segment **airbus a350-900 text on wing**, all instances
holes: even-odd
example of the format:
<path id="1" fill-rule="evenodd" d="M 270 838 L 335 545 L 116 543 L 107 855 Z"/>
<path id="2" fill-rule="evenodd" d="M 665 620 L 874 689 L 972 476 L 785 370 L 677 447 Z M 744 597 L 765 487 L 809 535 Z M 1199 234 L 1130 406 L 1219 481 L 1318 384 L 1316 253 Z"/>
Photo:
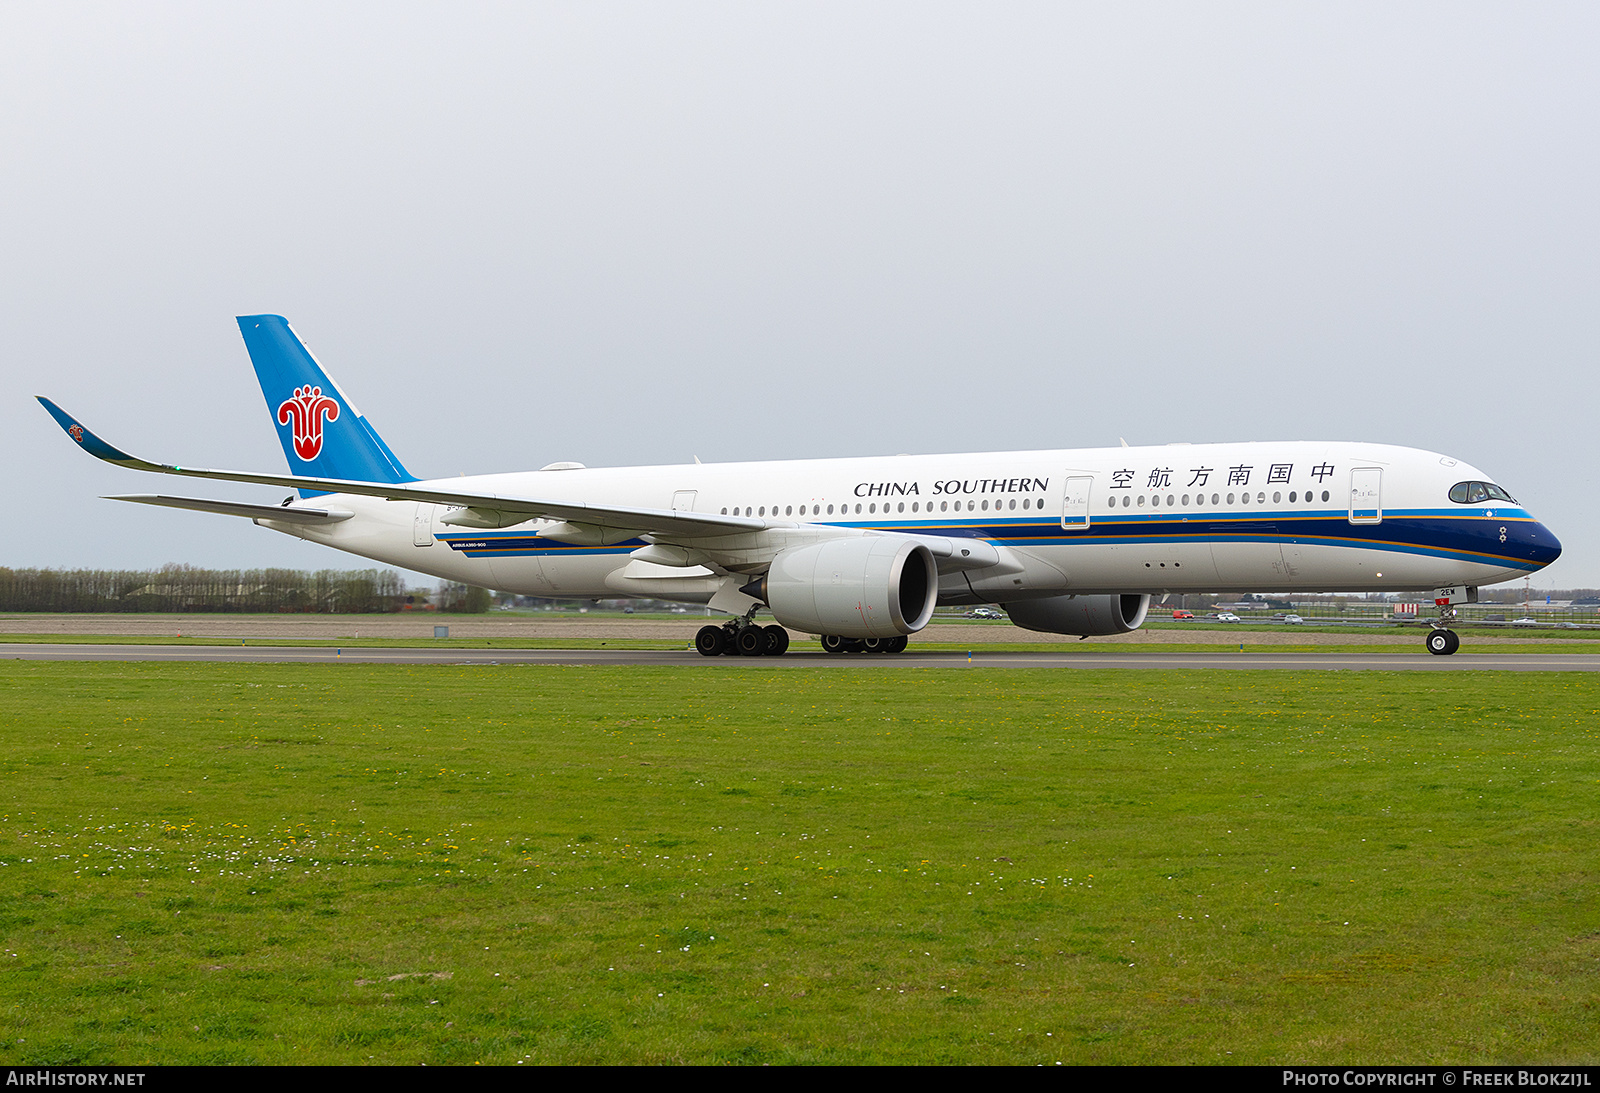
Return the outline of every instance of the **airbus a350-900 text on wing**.
<path id="1" fill-rule="evenodd" d="M 1475 599 L 1477 587 L 1523 576 L 1553 562 L 1562 550 L 1555 537 L 1489 476 L 1450 457 L 1410 448 L 1350 442 L 1275 442 L 1056 450 L 594 469 L 558 462 L 536 471 L 426 480 L 412 476 L 281 317 L 261 314 L 238 319 L 292 474 L 197 469 L 144 461 L 109 445 L 48 399 L 39 399 L 78 445 L 103 460 L 138 470 L 293 488 L 297 493 L 276 506 L 160 495 L 127 495 L 121 500 L 247 517 L 264 527 L 396 566 L 508 592 L 559 598 L 641 597 L 708 605 L 732 617 L 695 635 L 701 653 L 781 654 L 791 630 L 820 636 L 826 650 L 898 652 L 930 619 L 937 605 L 997 604 L 1024 629 L 1072 635 L 1125 634 L 1143 624 L 1151 596 L 1164 593 L 1433 590 L 1440 612 L 1426 640 L 1435 654 L 1454 653 L 1453 604 Z M 754 622 L 763 607 L 778 625 Z"/>

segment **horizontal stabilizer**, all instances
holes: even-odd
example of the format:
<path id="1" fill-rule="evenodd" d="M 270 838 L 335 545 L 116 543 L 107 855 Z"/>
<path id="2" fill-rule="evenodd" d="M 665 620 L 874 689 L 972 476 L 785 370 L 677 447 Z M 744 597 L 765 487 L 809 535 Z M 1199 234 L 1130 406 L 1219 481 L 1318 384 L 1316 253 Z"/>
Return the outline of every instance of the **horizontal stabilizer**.
<path id="1" fill-rule="evenodd" d="M 104 499 L 118 500 L 151 505 L 289 523 L 310 524 L 328 524 L 350 519 L 355 514 L 347 510 L 261 505 L 218 500 L 142 494 L 110 496 Z"/>

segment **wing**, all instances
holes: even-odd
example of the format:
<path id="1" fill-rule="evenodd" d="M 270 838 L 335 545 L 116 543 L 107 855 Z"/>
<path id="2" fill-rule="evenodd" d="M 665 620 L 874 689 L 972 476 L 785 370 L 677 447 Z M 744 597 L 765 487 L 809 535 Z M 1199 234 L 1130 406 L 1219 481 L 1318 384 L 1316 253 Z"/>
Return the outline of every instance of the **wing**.
<path id="1" fill-rule="evenodd" d="M 426 483 L 389 483 L 179 467 L 142 460 L 107 443 L 44 396 L 35 396 L 75 442 L 96 458 L 127 468 L 155 473 L 440 504 L 460 510 L 445 521 L 467 527 L 503 527 L 534 517 L 562 521 L 570 526 L 545 529 L 541 535 L 558 540 L 613 542 L 645 534 L 659 541 L 700 543 L 749 533 L 769 532 L 746 551 L 746 563 L 761 554 L 769 555 L 800 542 L 816 542 L 818 537 L 890 534 L 923 542 L 936 558 L 940 573 L 1007 565 L 1001 548 L 978 538 L 953 538 L 876 531 L 715 514 L 596 505 L 446 489 Z M 114 499 L 287 522 L 331 523 L 350 517 L 345 511 L 259 506 L 156 495 L 131 495 Z"/>
<path id="2" fill-rule="evenodd" d="M 475 526 L 498 526 L 515 522 L 497 514 L 567 521 L 574 524 L 681 538 L 699 539 L 796 525 L 787 522 L 703 513 L 596 505 L 446 489 L 424 483 L 384 483 L 224 470 L 188 468 L 152 462 L 130 455 L 103 440 L 46 397 L 35 397 L 80 447 L 97 458 L 130 469 L 172 475 L 377 497 L 392 500 L 415 500 L 469 510 L 483 521 Z M 151 501 L 137 498 L 145 503 L 168 504 L 177 499 Z M 281 515 L 263 518 L 281 518 L 282 509 L 269 509 Z M 204 511 L 228 511 L 212 506 Z M 199 507 L 188 503 L 172 507 Z"/>

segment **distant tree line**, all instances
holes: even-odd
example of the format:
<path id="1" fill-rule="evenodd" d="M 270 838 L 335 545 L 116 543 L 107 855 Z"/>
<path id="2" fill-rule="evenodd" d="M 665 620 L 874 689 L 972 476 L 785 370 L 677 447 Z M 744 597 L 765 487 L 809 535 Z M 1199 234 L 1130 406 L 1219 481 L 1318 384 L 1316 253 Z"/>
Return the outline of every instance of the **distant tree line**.
<path id="1" fill-rule="evenodd" d="M 436 597 L 438 611 L 450 613 L 486 613 L 490 608 L 492 596 L 490 591 L 481 587 L 454 582 L 444 582 L 440 587 Z"/>
<path id="2" fill-rule="evenodd" d="M 13 569 L 0 567 L 0 612 L 145 612 L 244 613 L 312 612 L 333 613 L 383 613 L 401 611 L 408 600 L 405 582 L 395 571 L 377 570 L 308 572 L 282 569 L 246 570 L 211 570 L 173 564 L 156 571 Z"/>

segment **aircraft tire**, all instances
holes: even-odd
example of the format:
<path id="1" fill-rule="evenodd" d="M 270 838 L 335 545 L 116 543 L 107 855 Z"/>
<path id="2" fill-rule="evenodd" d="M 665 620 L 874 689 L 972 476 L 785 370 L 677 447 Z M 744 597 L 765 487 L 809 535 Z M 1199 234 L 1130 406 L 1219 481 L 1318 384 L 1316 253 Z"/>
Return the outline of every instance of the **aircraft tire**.
<path id="1" fill-rule="evenodd" d="M 862 651 L 870 653 L 885 653 L 890 652 L 891 639 L 871 638 L 861 639 Z"/>
<path id="2" fill-rule="evenodd" d="M 726 650 L 726 639 L 723 629 L 718 626 L 705 626 L 698 631 L 695 638 L 695 647 L 697 652 L 704 656 L 711 657 L 723 654 Z"/>
<path id="3" fill-rule="evenodd" d="M 823 635 L 820 640 L 824 651 L 828 653 L 842 653 L 847 651 L 848 639 L 835 635 Z"/>
<path id="4" fill-rule="evenodd" d="M 782 625 L 774 624 L 763 628 L 766 635 L 765 655 L 772 656 L 780 656 L 787 652 L 790 641 L 787 630 Z"/>
<path id="5" fill-rule="evenodd" d="M 887 652 L 893 654 L 898 654 L 904 652 L 908 645 L 908 638 L 903 635 L 889 640 Z"/>
<path id="6" fill-rule="evenodd" d="M 739 655 L 750 656 L 760 656 L 765 652 L 768 640 L 765 630 L 757 626 L 747 626 L 740 630 L 735 640 L 736 647 Z"/>
<path id="7" fill-rule="evenodd" d="M 1452 655 L 1458 650 L 1460 642 L 1458 635 L 1447 629 L 1433 629 L 1428 635 L 1426 641 L 1428 650 L 1431 654 L 1445 656 Z"/>

